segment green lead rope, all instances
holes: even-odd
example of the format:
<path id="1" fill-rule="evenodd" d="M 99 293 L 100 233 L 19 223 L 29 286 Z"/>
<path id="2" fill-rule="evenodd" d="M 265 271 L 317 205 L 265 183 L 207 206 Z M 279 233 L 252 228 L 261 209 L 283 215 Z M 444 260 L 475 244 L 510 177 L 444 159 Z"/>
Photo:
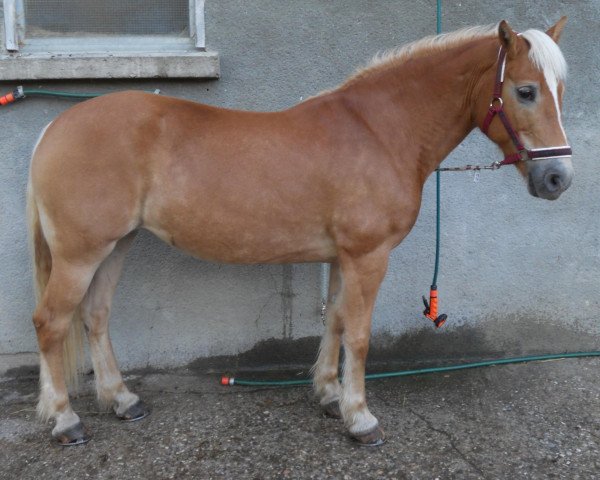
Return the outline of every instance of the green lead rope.
<path id="1" fill-rule="evenodd" d="M 439 267 L 440 247 L 440 219 L 441 215 L 440 213 L 441 191 L 441 180 L 440 171 L 436 169 L 436 239 L 435 256 L 434 273 L 431 288 L 437 288 L 437 280 Z M 439 35 L 442 31 L 442 0 L 437 0 L 436 17 L 436 33 Z"/>
<path id="2" fill-rule="evenodd" d="M 441 198 L 441 178 L 439 169 L 436 169 L 436 236 L 434 272 L 432 282 L 430 288 L 429 301 L 426 296 L 421 297 L 425 308 L 423 314 L 434 323 L 436 329 L 444 325 L 447 319 L 447 315 L 443 314 L 438 314 L 438 300 L 437 281 L 439 268 L 440 248 L 440 224 L 441 214 L 440 210 Z M 441 35 L 442 27 L 442 9 L 441 0 L 437 0 L 437 12 L 436 33 Z"/>

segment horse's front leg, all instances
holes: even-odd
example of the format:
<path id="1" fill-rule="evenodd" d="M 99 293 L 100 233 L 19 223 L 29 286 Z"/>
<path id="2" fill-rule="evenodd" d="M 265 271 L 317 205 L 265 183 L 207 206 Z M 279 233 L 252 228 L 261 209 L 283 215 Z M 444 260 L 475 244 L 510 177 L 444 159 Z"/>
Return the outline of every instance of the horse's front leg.
<path id="1" fill-rule="evenodd" d="M 381 445 L 384 441 L 384 434 L 376 419 L 370 412 L 366 404 L 365 387 L 365 364 L 369 346 L 371 318 L 376 296 L 387 269 L 389 253 L 389 248 L 381 247 L 369 253 L 357 256 L 346 253 L 339 254 L 341 277 L 341 284 L 339 312 L 343 328 L 344 364 L 340 406 L 342 416 L 351 436 L 361 444 L 370 445 Z"/>
<path id="2" fill-rule="evenodd" d="M 331 417 L 340 418 L 339 402 L 341 391 L 341 386 L 338 379 L 339 371 L 339 355 L 341 342 L 342 324 L 339 309 L 340 270 L 338 261 L 331 264 L 329 279 L 329 286 L 326 310 L 326 329 L 321 341 L 318 358 L 313 369 L 314 377 L 314 389 L 321 406 L 325 414 Z"/>

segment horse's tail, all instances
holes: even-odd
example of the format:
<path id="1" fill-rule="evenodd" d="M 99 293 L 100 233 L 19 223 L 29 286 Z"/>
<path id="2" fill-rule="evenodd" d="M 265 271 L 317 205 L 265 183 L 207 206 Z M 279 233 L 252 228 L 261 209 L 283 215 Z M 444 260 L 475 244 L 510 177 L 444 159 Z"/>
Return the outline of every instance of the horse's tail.
<path id="1" fill-rule="evenodd" d="M 27 215 L 31 256 L 33 265 L 33 275 L 36 303 L 38 309 L 52 270 L 52 259 L 51 252 L 41 225 L 39 211 L 36 202 L 30 175 L 27 190 Z M 78 307 L 70 324 L 69 331 L 64 343 L 63 352 L 63 364 L 66 384 L 77 386 L 78 375 L 82 368 L 83 360 L 83 323 Z"/>

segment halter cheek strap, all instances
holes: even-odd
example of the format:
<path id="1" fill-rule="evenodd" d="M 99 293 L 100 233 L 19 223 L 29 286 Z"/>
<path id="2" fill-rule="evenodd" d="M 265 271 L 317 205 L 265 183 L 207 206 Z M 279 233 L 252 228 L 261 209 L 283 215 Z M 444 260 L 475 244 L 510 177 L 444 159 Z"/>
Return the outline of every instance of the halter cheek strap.
<path id="1" fill-rule="evenodd" d="M 554 147 L 531 149 L 526 149 L 523 144 L 518 134 L 514 129 L 504 111 L 502 94 L 506 64 L 507 50 L 501 45 L 498 55 L 497 69 L 495 83 L 491 103 L 481 129 L 483 133 L 487 135 L 490 126 L 495 116 L 499 117 L 518 152 L 507 155 L 502 162 L 498 162 L 498 166 L 513 164 L 522 161 L 544 160 L 553 158 L 568 157 L 572 156 L 572 148 L 568 145 Z"/>

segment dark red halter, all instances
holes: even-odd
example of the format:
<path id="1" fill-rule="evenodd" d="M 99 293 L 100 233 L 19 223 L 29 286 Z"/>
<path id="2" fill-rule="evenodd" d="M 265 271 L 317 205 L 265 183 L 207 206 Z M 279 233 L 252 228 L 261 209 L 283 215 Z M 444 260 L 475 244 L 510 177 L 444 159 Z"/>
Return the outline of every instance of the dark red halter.
<path id="1" fill-rule="evenodd" d="M 507 155 L 503 161 L 497 163 L 498 167 L 505 165 L 513 164 L 520 161 L 527 161 L 542 160 L 563 157 L 570 157 L 573 151 L 569 145 L 554 147 L 530 149 L 526 149 L 520 139 L 519 135 L 513 128 L 503 109 L 503 103 L 502 94 L 507 53 L 505 47 L 500 47 L 498 58 L 498 64 L 494 89 L 489 109 L 485 118 L 481 129 L 483 133 L 487 135 L 491 123 L 496 115 L 499 117 L 517 150 L 517 152 Z"/>

